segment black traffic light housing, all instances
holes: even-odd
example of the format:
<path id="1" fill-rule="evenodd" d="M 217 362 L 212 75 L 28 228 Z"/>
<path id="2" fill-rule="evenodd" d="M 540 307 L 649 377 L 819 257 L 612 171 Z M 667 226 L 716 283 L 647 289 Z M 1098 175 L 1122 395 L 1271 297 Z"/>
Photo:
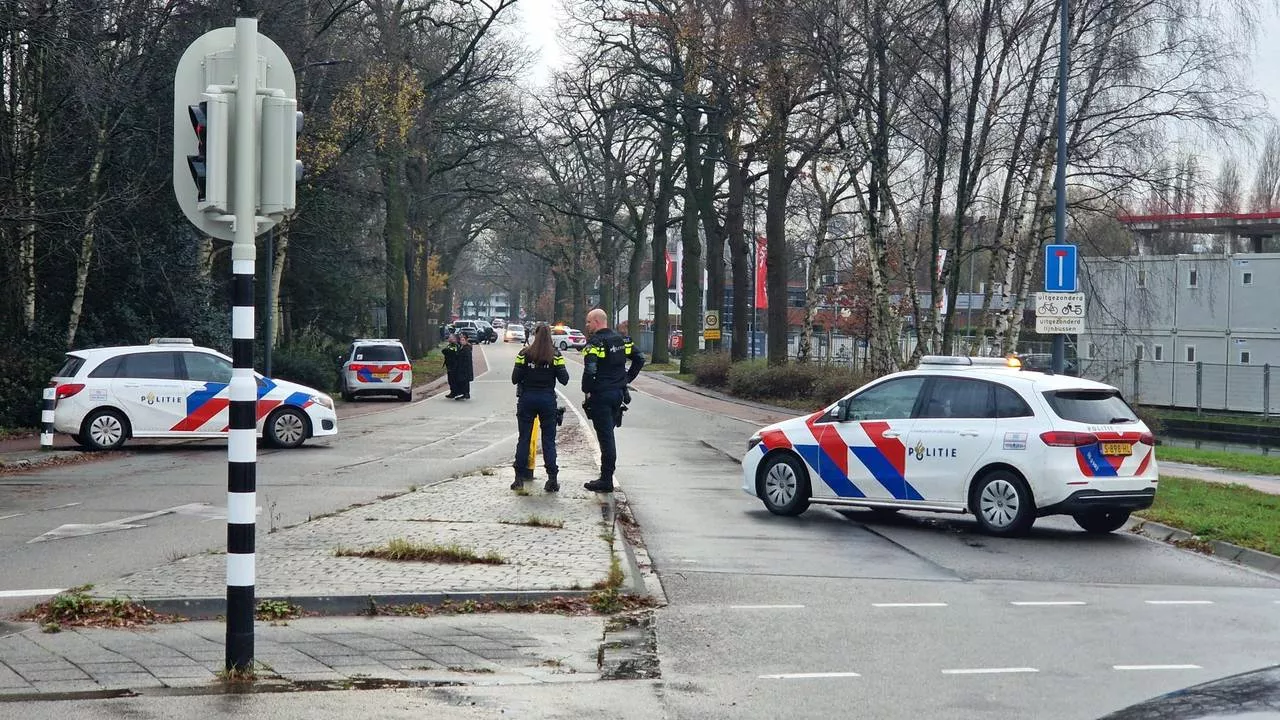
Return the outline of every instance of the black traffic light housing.
<path id="1" fill-rule="evenodd" d="M 206 101 L 187 106 L 191 123 L 197 139 L 197 154 L 187 156 L 188 165 L 197 189 L 197 200 L 203 202 L 206 198 L 207 176 L 207 160 L 206 155 L 208 106 Z"/>

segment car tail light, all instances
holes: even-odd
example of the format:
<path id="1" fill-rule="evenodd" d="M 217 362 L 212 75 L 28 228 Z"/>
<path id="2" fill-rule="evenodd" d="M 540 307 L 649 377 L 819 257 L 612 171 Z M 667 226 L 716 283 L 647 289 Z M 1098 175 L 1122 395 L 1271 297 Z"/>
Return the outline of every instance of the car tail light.
<path id="1" fill-rule="evenodd" d="M 77 384 L 73 383 L 58 386 L 56 390 L 55 397 L 58 400 L 71 397 L 77 394 L 85 388 L 84 384 Z"/>
<path id="2" fill-rule="evenodd" d="M 1049 431 L 1040 434 L 1041 440 L 1047 445 L 1053 447 L 1080 447 L 1092 445 L 1098 442 L 1097 436 L 1091 433 L 1068 431 Z"/>
<path id="3" fill-rule="evenodd" d="M 1155 445 L 1155 438 L 1153 433 L 1149 432 L 1145 432 L 1140 435 L 1138 442 L 1142 444 L 1153 446 Z"/>

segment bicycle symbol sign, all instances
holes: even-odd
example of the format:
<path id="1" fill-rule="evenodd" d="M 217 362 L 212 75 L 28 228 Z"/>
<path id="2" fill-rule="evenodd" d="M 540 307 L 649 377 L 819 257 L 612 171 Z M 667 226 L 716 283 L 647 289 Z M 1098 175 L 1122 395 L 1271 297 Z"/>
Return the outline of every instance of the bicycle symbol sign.
<path id="1" fill-rule="evenodd" d="M 1036 293 L 1035 308 L 1037 317 L 1071 318 L 1083 318 L 1085 314 L 1085 297 L 1083 293 L 1042 293 Z"/>

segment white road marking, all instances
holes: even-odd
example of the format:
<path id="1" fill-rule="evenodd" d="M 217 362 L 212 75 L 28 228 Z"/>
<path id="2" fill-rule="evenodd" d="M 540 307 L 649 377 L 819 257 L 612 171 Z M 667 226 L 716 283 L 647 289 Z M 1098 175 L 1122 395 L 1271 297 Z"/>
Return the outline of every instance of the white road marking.
<path id="1" fill-rule="evenodd" d="M 206 503 L 192 503 L 97 524 L 65 524 L 28 541 L 28 544 L 73 537 L 78 537 L 144 527 L 144 525 L 133 524 L 170 514 L 188 515 L 206 518 L 226 518 L 226 509 L 215 507 Z"/>
<path id="2" fill-rule="evenodd" d="M 1214 604 L 1214 601 L 1206 600 L 1146 600 L 1145 603 L 1155 605 L 1209 605 Z"/>
<path id="3" fill-rule="evenodd" d="M 757 679 L 813 679 L 862 677 L 857 672 L 817 672 L 815 673 L 789 673 L 760 675 Z"/>
<path id="4" fill-rule="evenodd" d="M 913 603 L 905 602 L 903 603 L 872 603 L 873 607 L 884 608 L 910 608 L 933 607 L 947 607 L 947 603 L 943 602 L 921 602 Z"/>
<path id="5" fill-rule="evenodd" d="M 1197 670 L 1202 669 L 1201 666 L 1190 664 L 1174 664 L 1170 665 L 1114 665 L 1113 669 L 1119 671 L 1151 671 L 1174 670 Z"/>
<path id="6" fill-rule="evenodd" d="M 1031 673 L 1038 673 L 1039 669 L 1026 667 L 1013 667 L 1011 668 L 971 668 L 949 669 L 943 669 L 941 674 L 956 675 L 987 674 Z"/>
<path id="7" fill-rule="evenodd" d="M 1013 601 L 1009 604 L 1016 606 L 1083 606 L 1087 604 L 1085 601 Z"/>
<path id="8" fill-rule="evenodd" d="M 28 590 L 14 590 L 0 591 L 0 598 L 19 598 L 36 597 L 53 596 L 63 591 L 63 589 L 30 589 Z"/>
<path id="9" fill-rule="evenodd" d="M 792 609 L 803 609 L 805 605 L 790 604 L 776 604 L 772 605 L 731 605 L 729 609 L 752 610 Z"/>
<path id="10" fill-rule="evenodd" d="M 49 508 L 43 508 L 39 510 L 42 512 L 64 509 L 77 506 L 83 504 L 79 502 L 74 502 Z"/>
<path id="11" fill-rule="evenodd" d="M 19 517 L 24 515 L 26 513 L 18 512 L 20 513 L 15 513 L 7 515 L 0 516 L 0 520 L 4 520 Z"/>

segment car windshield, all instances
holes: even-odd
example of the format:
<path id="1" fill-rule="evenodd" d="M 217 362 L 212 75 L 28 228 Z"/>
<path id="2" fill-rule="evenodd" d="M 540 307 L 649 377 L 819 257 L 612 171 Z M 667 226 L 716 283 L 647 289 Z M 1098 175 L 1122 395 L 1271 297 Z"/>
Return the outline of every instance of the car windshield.
<path id="1" fill-rule="evenodd" d="M 1062 419 L 1077 422 L 1093 424 L 1107 424 L 1137 422 L 1137 416 L 1116 390 L 1061 390 L 1044 393 L 1046 398 L 1054 412 Z"/>
<path id="2" fill-rule="evenodd" d="M 517 324 L 508 326 L 508 329 L 514 331 L 524 331 L 524 326 Z"/>
<path id="3" fill-rule="evenodd" d="M 362 345 L 355 348 L 354 355 L 354 360 L 368 362 L 398 362 L 406 360 L 405 353 L 402 347 L 397 345 Z"/>

